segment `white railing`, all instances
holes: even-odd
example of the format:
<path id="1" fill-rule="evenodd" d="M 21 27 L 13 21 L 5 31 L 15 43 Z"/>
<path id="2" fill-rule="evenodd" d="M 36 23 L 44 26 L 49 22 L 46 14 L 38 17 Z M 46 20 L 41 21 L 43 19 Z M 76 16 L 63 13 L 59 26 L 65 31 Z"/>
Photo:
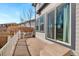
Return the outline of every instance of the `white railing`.
<path id="1" fill-rule="evenodd" d="M 21 36 L 21 32 L 19 30 L 13 37 L 9 39 L 7 43 L 0 49 L 0 55 L 3 56 L 12 56 L 17 42 L 19 38 L 20 40 Z"/>
<path id="2" fill-rule="evenodd" d="M 32 32 L 25 32 L 27 33 L 24 32 L 22 37 L 24 38 L 27 37 L 28 38 L 29 37 L 33 37 L 34 33 Z"/>

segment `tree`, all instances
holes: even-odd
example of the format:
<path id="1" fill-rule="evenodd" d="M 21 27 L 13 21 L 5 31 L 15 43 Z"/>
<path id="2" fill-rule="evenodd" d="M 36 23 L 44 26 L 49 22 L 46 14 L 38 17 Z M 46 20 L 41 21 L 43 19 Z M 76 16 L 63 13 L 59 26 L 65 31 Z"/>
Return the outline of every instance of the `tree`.
<path id="1" fill-rule="evenodd" d="M 24 8 L 20 14 L 20 18 L 22 24 L 25 20 L 25 13 Z M 25 27 L 25 24 L 24 25 Z"/>
<path id="2" fill-rule="evenodd" d="M 24 8 L 21 15 L 20 14 L 20 19 L 22 23 L 27 19 L 29 20 L 29 24 L 31 28 L 31 20 L 33 16 L 33 11 L 30 7 L 30 9 L 26 9 Z M 25 23 L 24 24 L 25 26 Z"/>
<path id="3" fill-rule="evenodd" d="M 30 9 L 28 9 L 27 14 L 26 12 L 27 16 L 28 20 L 29 18 L 29 24 L 31 28 L 31 20 L 33 15 L 33 11 L 30 7 Z"/>

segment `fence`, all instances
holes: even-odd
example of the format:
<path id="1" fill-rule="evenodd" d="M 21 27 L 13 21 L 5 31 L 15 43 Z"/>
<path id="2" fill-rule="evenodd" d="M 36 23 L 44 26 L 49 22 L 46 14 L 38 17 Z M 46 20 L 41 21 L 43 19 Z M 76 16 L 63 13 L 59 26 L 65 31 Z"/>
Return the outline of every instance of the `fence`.
<path id="1" fill-rule="evenodd" d="M 7 43 L 0 49 L 0 55 L 3 56 L 12 56 L 17 42 L 18 40 L 19 38 L 20 40 L 21 35 L 20 37 L 21 33 L 19 30 L 13 37 L 9 39 Z"/>

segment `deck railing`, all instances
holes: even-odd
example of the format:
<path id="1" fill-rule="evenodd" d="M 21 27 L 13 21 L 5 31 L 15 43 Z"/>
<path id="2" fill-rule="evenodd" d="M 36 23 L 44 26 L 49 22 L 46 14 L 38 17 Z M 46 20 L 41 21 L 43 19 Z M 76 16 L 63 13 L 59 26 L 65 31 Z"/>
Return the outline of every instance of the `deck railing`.
<path id="1" fill-rule="evenodd" d="M 12 56 L 17 42 L 19 38 L 20 40 L 21 36 L 21 32 L 19 30 L 12 38 L 8 39 L 8 41 L 0 50 L 0 56 Z"/>

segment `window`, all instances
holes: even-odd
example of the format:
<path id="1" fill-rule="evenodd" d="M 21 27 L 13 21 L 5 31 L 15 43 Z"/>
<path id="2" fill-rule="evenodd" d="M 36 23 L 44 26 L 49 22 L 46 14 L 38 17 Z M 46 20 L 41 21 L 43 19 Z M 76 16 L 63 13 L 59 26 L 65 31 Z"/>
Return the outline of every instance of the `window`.
<path id="1" fill-rule="evenodd" d="M 44 15 L 40 17 L 40 32 L 44 32 Z"/>
<path id="2" fill-rule="evenodd" d="M 47 15 L 48 19 L 47 23 L 48 21 L 47 28 L 47 34 L 48 32 L 47 37 L 50 38 L 54 39 L 54 19 L 55 21 L 54 16 L 54 11 L 51 12 Z"/>
<path id="3" fill-rule="evenodd" d="M 36 30 L 40 32 L 44 32 L 44 15 L 40 17 L 36 20 Z"/>
<path id="4" fill-rule="evenodd" d="M 37 19 L 36 22 L 36 31 L 39 31 L 39 19 Z"/>
<path id="5" fill-rule="evenodd" d="M 66 3 L 68 4 L 60 5 L 61 6 L 57 7 L 56 12 L 56 39 L 62 41 L 64 41 L 68 43 L 68 38 L 69 26 L 70 14 L 70 4 Z"/>

